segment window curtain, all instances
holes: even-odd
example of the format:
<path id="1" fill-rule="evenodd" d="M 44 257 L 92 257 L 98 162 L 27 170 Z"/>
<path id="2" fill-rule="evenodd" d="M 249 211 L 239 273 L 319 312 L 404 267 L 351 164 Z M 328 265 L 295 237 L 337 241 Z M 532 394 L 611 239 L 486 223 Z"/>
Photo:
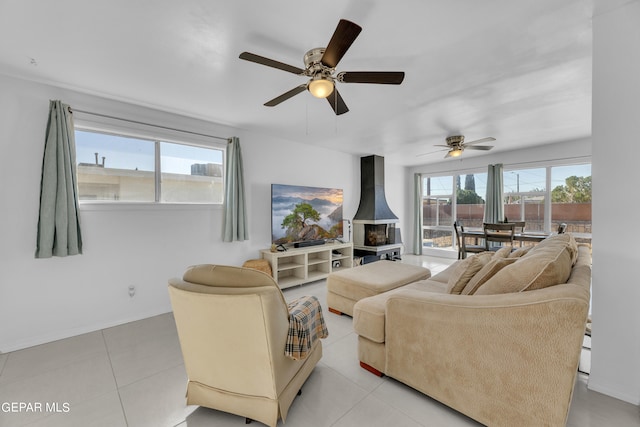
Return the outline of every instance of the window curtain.
<path id="1" fill-rule="evenodd" d="M 247 216 L 245 200 L 245 196 L 243 172 L 243 166 L 240 143 L 238 137 L 233 137 L 229 139 L 226 154 L 225 195 L 225 209 L 223 229 L 223 241 L 228 242 L 248 240 Z"/>
<path id="2" fill-rule="evenodd" d="M 423 251 L 423 246 L 422 242 L 423 236 L 423 210 L 422 208 L 423 204 L 422 200 L 423 190 L 422 174 L 414 174 L 414 227 L 415 231 L 414 244 L 414 254 L 418 255 L 422 255 Z"/>
<path id="3" fill-rule="evenodd" d="M 487 186 L 487 190 L 484 217 L 484 222 L 489 223 L 496 223 L 504 221 L 504 208 L 503 185 L 503 164 L 488 165 Z"/>
<path id="4" fill-rule="evenodd" d="M 49 108 L 49 116 L 47 125 L 42 169 L 40 199 L 39 221 L 38 219 L 36 258 L 49 258 L 53 256 L 63 256 L 82 254 L 82 242 L 79 216 L 77 186 L 75 141 L 73 120 L 70 107 L 60 101 L 51 100 Z"/>

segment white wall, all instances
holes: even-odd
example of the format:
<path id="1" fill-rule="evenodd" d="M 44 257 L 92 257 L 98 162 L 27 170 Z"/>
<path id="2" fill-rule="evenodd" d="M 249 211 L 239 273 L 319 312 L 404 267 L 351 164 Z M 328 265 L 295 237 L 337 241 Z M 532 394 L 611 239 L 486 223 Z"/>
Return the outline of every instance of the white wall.
<path id="1" fill-rule="evenodd" d="M 588 388 L 640 405 L 640 280 L 638 276 L 640 253 L 636 248 L 640 238 L 640 229 L 637 225 L 638 207 L 636 190 L 638 161 L 640 154 L 638 139 L 640 132 L 640 48 L 640 1 L 625 1 L 597 0 L 593 26 L 594 41 L 593 96 L 593 264 L 592 297 L 593 302 L 592 365 Z"/>
<path id="2" fill-rule="evenodd" d="M 259 257 L 258 251 L 270 245 L 270 183 L 277 183 L 344 188 L 345 217 L 351 218 L 357 209 L 359 196 L 359 157 L 258 135 L 244 131 L 41 84 L 0 76 L 0 198 L 2 205 L 0 214 L 0 351 L 6 352 L 170 311 L 167 289 L 167 279 L 182 273 L 187 266 L 196 263 L 218 263 L 241 265 L 246 259 Z M 66 258 L 34 259 L 44 138 L 50 99 L 59 99 L 75 108 L 224 137 L 239 136 L 243 150 L 249 220 L 250 240 L 246 242 L 222 243 L 222 209 L 209 206 L 176 206 L 80 207 L 85 254 Z M 128 285 L 136 285 L 137 293 L 133 299 L 128 296 Z"/>

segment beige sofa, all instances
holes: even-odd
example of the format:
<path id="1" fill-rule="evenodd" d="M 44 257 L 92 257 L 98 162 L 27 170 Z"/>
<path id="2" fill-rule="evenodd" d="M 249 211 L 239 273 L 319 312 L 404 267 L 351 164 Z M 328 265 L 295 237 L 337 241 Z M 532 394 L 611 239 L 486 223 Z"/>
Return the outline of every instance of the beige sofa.
<path id="1" fill-rule="evenodd" d="M 565 426 L 574 387 L 590 302 L 591 254 L 589 246 L 578 246 L 570 234 L 552 236 L 531 249 L 506 250 L 493 254 L 481 254 L 457 261 L 444 271 L 434 276 L 379 295 L 363 299 L 355 304 L 353 322 L 358 337 L 358 354 L 362 366 L 371 371 L 390 376 L 484 424 L 494 426 Z"/>

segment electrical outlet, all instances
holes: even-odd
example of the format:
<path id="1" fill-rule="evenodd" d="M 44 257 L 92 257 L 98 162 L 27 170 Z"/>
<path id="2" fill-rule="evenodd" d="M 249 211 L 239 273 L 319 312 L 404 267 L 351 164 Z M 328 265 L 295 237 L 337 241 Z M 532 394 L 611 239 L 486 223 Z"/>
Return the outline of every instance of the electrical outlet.
<path id="1" fill-rule="evenodd" d="M 129 292 L 129 296 L 132 297 L 135 295 L 136 291 L 135 287 L 134 285 L 130 285 L 128 288 Z"/>

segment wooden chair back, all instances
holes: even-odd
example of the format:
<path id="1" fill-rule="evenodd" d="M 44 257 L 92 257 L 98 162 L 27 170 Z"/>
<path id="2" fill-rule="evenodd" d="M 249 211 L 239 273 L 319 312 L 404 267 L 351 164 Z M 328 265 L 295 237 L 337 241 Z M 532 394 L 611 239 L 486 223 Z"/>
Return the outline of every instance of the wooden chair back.
<path id="1" fill-rule="evenodd" d="M 525 221 L 513 221 L 515 232 L 516 233 L 524 233 L 525 229 L 526 223 Z"/>
<path id="2" fill-rule="evenodd" d="M 456 235 L 456 241 L 458 245 L 458 259 L 463 259 L 467 257 L 467 253 L 479 253 L 485 251 L 485 244 L 479 245 L 476 238 L 476 244 L 468 244 L 464 235 L 464 228 L 463 224 L 458 221 L 454 221 L 454 228 Z"/>
<path id="3" fill-rule="evenodd" d="M 515 223 L 483 223 L 483 227 L 485 236 L 485 244 L 486 250 L 491 250 L 491 242 L 504 243 L 509 243 L 513 246 L 515 231 Z"/>

